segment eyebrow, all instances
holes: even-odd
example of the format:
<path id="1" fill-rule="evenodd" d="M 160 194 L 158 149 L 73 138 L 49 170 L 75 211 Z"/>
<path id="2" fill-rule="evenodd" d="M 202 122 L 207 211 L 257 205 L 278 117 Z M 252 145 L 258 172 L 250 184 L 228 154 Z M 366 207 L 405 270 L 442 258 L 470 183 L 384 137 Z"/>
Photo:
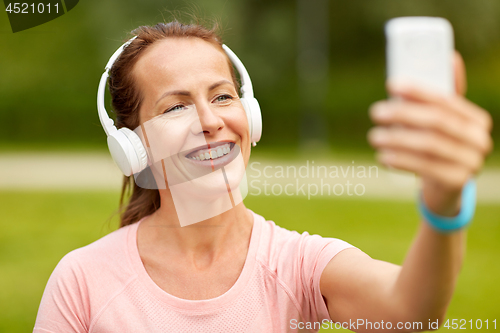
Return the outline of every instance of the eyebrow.
<path id="1" fill-rule="evenodd" d="M 159 103 L 160 100 L 168 96 L 172 95 L 191 96 L 191 94 L 189 91 L 181 90 L 175 90 L 173 91 L 169 91 L 165 93 L 156 101 L 155 106 Z M 208 91 L 214 90 L 216 88 L 222 85 L 227 84 L 233 85 L 233 83 L 225 79 L 223 79 L 209 86 Z"/>

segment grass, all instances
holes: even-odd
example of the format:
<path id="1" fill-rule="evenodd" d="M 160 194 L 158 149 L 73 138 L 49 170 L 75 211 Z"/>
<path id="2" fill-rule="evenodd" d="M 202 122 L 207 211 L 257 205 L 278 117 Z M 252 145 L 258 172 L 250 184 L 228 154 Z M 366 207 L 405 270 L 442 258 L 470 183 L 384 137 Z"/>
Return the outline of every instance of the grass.
<path id="1" fill-rule="evenodd" d="M 119 193 L 97 192 L 0 192 L 3 213 L 0 222 L 0 267 L 0 332 L 14 333 L 32 331 L 42 293 L 51 272 L 59 260 L 68 252 L 98 239 L 116 228 L 118 222 L 117 217 L 112 215 L 117 206 Z M 412 203 L 334 199 L 317 199 L 309 201 L 302 198 L 250 196 L 245 200 L 247 207 L 286 228 L 343 239 L 360 248 L 374 258 L 401 264 L 416 229 L 418 216 Z M 467 256 L 454 297 L 449 309 L 448 318 L 467 319 L 500 320 L 499 302 L 500 298 L 500 266 L 497 261 L 500 256 L 500 206 L 479 206 L 475 221 L 469 232 Z"/>

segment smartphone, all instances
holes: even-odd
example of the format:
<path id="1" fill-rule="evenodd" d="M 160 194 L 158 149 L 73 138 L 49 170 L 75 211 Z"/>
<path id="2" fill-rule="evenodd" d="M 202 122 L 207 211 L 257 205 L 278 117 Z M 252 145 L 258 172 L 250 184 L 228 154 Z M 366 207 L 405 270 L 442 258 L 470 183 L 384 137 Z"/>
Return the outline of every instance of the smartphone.
<path id="1" fill-rule="evenodd" d="M 443 18 L 433 17 L 400 17 L 389 20 L 385 25 L 387 66 L 387 78 L 399 80 L 420 86 L 429 90 L 439 91 L 444 94 L 455 94 L 454 81 L 453 56 L 454 50 L 453 29 L 449 21 Z"/>

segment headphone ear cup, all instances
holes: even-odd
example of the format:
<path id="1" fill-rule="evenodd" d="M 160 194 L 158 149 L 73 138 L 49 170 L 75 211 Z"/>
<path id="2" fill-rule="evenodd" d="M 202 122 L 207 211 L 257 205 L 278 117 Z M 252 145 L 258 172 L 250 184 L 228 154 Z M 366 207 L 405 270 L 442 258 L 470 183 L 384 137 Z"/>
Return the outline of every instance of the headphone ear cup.
<path id="1" fill-rule="evenodd" d="M 252 131 L 253 131 L 252 127 L 252 123 L 251 110 L 246 98 L 242 97 L 241 96 L 240 101 L 245 111 L 247 117 L 248 127 L 249 125 L 250 138 L 252 138 Z"/>
<path id="2" fill-rule="evenodd" d="M 130 141 L 136 154 L 137 159 L 138 163 L 137 165 L 133 165 L 132 169 L 132 173 L 136 174 L 136 173 L 140 172 L 145 169 L 148 165 L 148 159 L 147 155 L 146 150 L 141 140 L 137 134 L 128 128 L 124 127 L 119 130 L 124 132 L 127 137 Z"/>
<path id="3" fill-rule="evenodd" d="M 145 148 L 137 134 L 125 127 L 123 127 L 108 136 L 107 143 L 108 141 L 108 147 L 113 159 L 125 176 L 129 176 L 144 170 L 147 166 L 147 156 Z"/>
<path id="4" fill-rule="evenodd" d="M 262 119 L 260 106 L 256 98 L 251 98 L 247 100 L 250 106 L 252 121 L 252 137 L 251 141 L 255 143 L 260 141 L 262 133 Z"/>
<path id="5" fill-rule="evenodd" d="M 260 106 L 256 98 L 251 97 L 249 98 L 240 98 L 240 102 L 241 101 L 246 113 L 250 131 L 251 142 L 254 143 L 259 142 L 261 137 L 262 131 L 262 118 L 261 113 Z"/>

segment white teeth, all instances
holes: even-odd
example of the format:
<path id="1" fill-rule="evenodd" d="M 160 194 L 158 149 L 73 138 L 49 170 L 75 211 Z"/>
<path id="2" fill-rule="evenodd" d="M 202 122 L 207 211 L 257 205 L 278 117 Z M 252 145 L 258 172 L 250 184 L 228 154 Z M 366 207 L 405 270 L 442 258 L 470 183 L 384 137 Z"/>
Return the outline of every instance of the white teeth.
<path id="1" fill-rule="evenodd" d="M 211 159 L 215 159 L 227 154 L 230 152 L 230 144 L 226 144 L 210 150 L 210 152 L 202 153 L 201 153 L 197 156 L 192 156 L 189 158 L 196 160 L 202 160 L 200 161 Z"/>

